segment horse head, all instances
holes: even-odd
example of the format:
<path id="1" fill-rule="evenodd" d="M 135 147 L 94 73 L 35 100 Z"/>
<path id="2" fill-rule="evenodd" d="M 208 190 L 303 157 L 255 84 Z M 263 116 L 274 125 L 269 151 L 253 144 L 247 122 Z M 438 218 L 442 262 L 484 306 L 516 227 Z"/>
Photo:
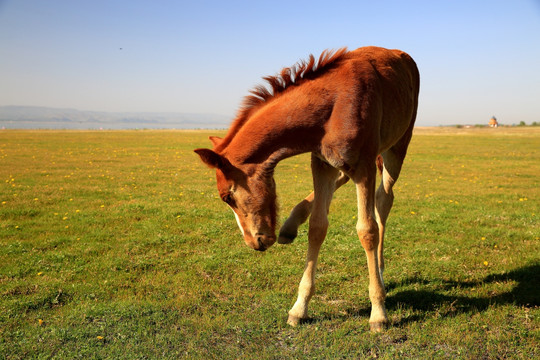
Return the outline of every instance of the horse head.
<path id="1" fill-rule="evenodd" d="M 221 198 L 233 211 L 239 227 L 243 235 L 246 244 L 255 250 L 264 251 L 276 241 L 275 231 L 276 223 L 276 196 L 275 183 L 271 172 L 265 171 L 264 167 L 251 164 L 247 165 L 234 165 L 223 155 L 209 149 L 196 149 L 195 151 L 204 163 L 216 171 L 217 188 Z"/>

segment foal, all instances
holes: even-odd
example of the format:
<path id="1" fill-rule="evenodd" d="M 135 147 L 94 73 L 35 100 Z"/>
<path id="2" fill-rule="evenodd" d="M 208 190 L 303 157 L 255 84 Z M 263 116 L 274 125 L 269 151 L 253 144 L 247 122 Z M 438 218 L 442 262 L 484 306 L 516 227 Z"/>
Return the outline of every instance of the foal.
<path id="1" fill-rule="evenodd" d="M 317 62 L 313 56 L 289 68 L 284 68 L 279 75 L 265 78 L 272 90 L 259 86 L 245 99 L 243 107 L 224 138 L 211 137 L 214 148 L 194 150 L 205 164 L 216 170 L 217 186 L 222 199 L 233 211 L 246 244 L 255 250 L 264 251 L 276 241 L 276 195 L 273 171 L 278 162 L 291 156 L 310 151 L 314 192 L 295 207 L 281 229 L 278 242 L 289 243 L 296 237 L 298 227 L 311 215 L 309 223 L 307 259 L 296 302 L 289 312 L 288 323 L 293 326 L 308 317 L 308 303 L 314 292 L 315 273 L 319 251 L 327 232 L 329 207 L 334 191 L 351 178 L 357 189 L 358 214 L 357 233 L 366 254 L 369 273 L 369 294 L 372 305 L 370 325 L 372 331 L 381 331 L 388 321 L 384 304 L 385 293 L 382 275 L 384 270 L 383 243 L 385 224 L 393 202 L 393 186 L 399 175 L 412 134 L 418 103 L 419 75 L 415 62 L 405 52 L 374 47 L 366 47 L 349 52 L 343 49 L 333 52 L 324 51 Z M 377 162 L 382 175 L 380 187 L 375 191 Z"/>

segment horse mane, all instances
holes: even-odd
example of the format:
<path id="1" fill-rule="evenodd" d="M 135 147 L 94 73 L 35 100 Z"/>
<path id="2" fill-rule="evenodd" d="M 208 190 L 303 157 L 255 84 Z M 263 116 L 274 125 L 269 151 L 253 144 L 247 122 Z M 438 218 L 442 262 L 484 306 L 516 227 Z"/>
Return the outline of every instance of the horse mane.
<path id="1" fill-rule="evenodd" d="M 247 121 L 254 111 L 272 99 L 281 94 L 290 87 L 300 85 L 307 80 L 314 79 L 327 71 L 348 52 L 346 47 L 335 50 L 323 50 L 317 61 L 311 53 L 308 60 L 302 60 L 290 67 L 283 68 L 279 74 L 272 76 L 267 76 L 262 78 L 270 85 L 270 89 L 263 85 L 258 85 L 250 91 L 250 95 L 245 96 L 237 116 L 231 125 L 229 130 L 223 141 L 214 148 L 216 152 L 226 147 L 233 137 Z"/>

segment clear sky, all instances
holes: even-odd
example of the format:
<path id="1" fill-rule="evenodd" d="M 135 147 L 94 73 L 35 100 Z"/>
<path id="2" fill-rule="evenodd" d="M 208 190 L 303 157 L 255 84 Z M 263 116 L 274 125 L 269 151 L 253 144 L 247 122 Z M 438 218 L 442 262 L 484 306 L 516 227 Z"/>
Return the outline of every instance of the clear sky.
<path id="1" fill-rule="evenodd" d="M 243 97 L 263 76 L 272 75 L 312 53 L 317 56 L 324 49 L 346 46 L 350 49 L 370 45 L 401 49 L 412 55 L 422 73 L 418 125 L 473 124 L 487 122 L 493 114 L 504 124 L 540 121 L 540 0 L 489 0 L 363 1 L 225 0 L 213 1 L 117 0 L 0 0 L 0 105 L 24 105 L 73 108 L 94 111 L 216 113 L 234 117 Z"/>

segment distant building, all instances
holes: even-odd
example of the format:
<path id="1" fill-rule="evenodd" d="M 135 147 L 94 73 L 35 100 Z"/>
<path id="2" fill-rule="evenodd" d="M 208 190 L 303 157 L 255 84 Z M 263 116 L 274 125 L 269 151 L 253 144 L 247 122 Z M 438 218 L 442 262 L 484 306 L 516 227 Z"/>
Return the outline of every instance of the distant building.
<path id="1" fill-rule="evenodd" d="M 496 118 L 494 115 L 489 121 L 489 126 L 493 128 L 497 128 L 498 127 L 498 123 Z"/>

